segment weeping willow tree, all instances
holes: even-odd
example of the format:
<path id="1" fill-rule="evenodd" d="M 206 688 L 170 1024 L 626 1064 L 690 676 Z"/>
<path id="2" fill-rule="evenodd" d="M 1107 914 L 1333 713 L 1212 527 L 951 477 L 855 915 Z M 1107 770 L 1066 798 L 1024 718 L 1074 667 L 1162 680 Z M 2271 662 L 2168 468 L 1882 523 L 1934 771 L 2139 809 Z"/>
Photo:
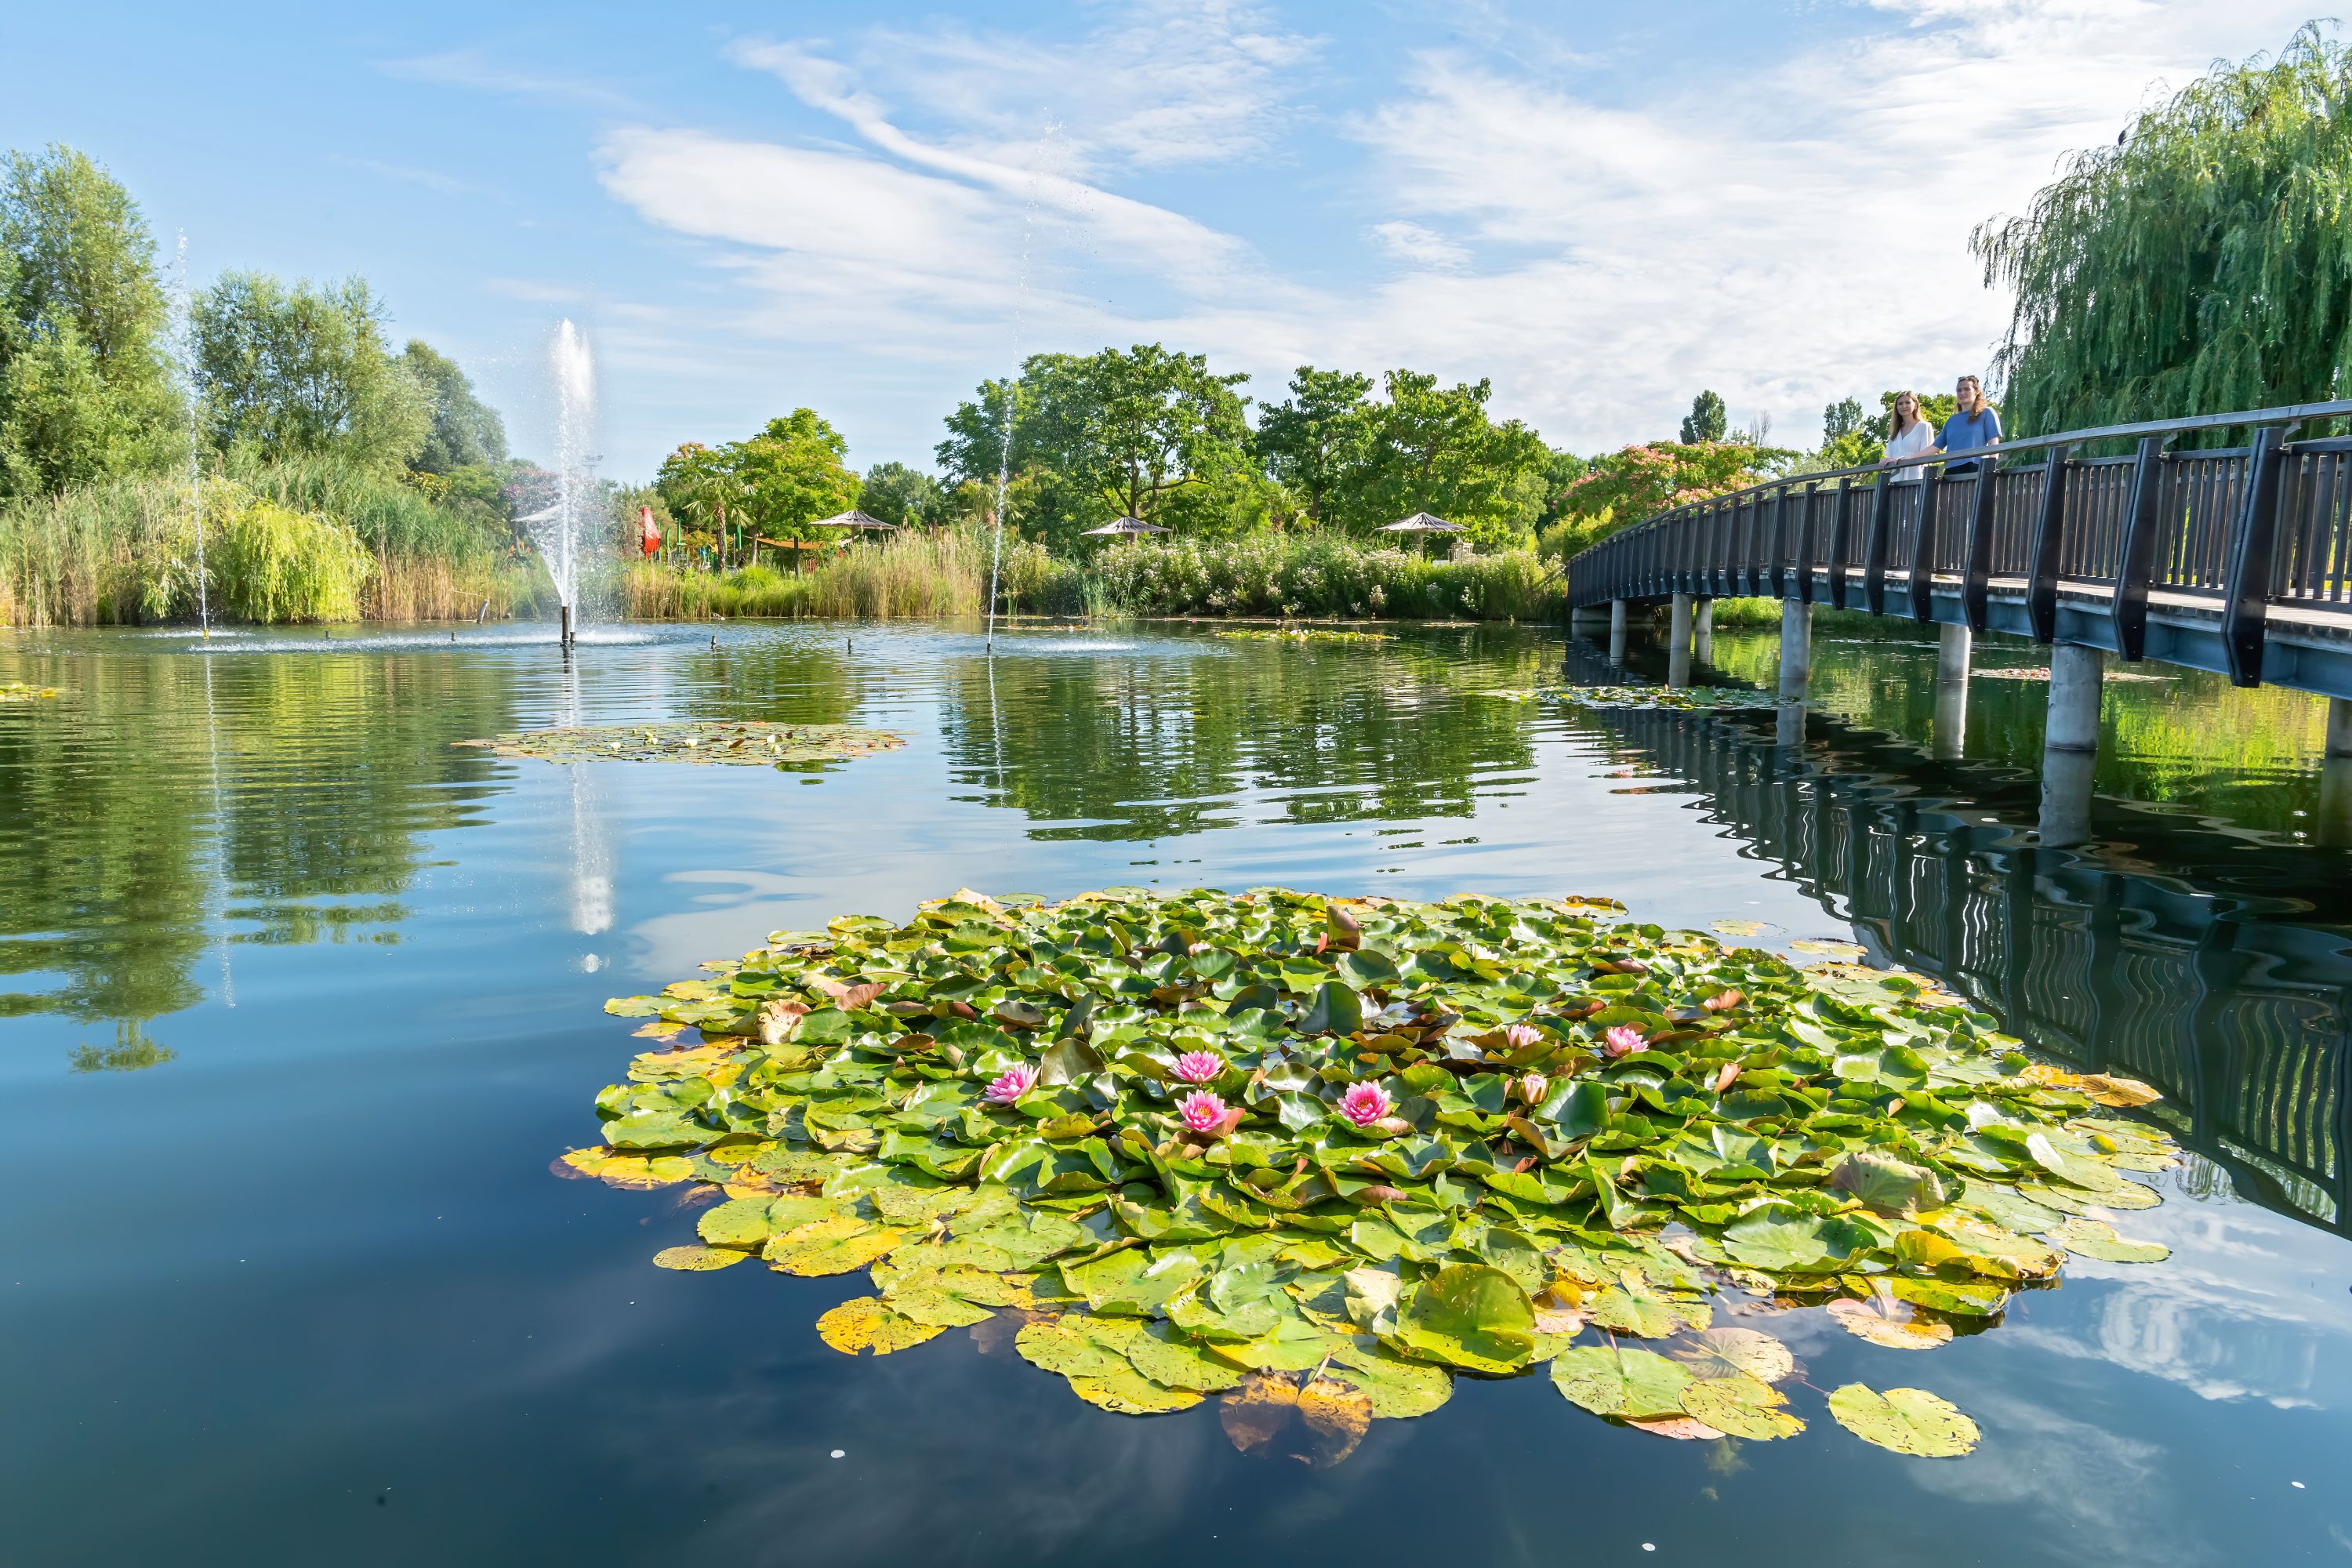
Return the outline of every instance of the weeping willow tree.
<path id="1" fill-rule="evenodd" d="M 2015 431 L 2050 431 L 2202 412 L 2219 412 L 2352 395 L 2352 49 L 2322 35 L 2315 24 L 2303 28 L 2274 61 L 2260 55 L 2239 67 L 2223 63 L 2168 102 L 2142 112 L 2115 145 L 2075 154 L 2022 217 L 1990 220 L 1970 241 L 1990 283 L 2014 288 L 2016 309 L 2001 356 L 2006 420 Z"/>

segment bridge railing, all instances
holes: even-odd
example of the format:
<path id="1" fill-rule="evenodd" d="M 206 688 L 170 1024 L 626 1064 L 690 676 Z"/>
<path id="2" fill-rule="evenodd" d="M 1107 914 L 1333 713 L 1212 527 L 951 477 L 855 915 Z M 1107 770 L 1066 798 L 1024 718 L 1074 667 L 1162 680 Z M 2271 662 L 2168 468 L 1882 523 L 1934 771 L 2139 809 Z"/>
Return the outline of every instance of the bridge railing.
<path id="1" fill-rule="evenodd" d="M 1572 606 L 1676 595 L 1766 595 L 1928 621 L 1938 595 L 1958 601 L 1958 618 L 1981 632 L 1993 597 L 2022 602 L 2030 632 L 2044 644 L 2055 639 L 2061 596 L 2111 617 L 2114 646 L 2128 659 L 2141 657 L 2152 595 L 2168 610 L 2218 618 L 2232 679 L 2250 686 L 2259 678 L 2266 626 L 2274 606 L 2352 631 L 2352 436 L 2294 440 L 2298 426 L 2352 414 L 2352 399 L 2080 430 L 1875 466 L 1793 476 L 1670 510 L 1622 531 L 1575 557 L 1567 567 Z M 2244 429 L 2250 439 L 2239 447 L 2172 449 L 2183 436 Z M 2129 456 L 2084 456 L 2086 449 L 2134 441 Z"/>

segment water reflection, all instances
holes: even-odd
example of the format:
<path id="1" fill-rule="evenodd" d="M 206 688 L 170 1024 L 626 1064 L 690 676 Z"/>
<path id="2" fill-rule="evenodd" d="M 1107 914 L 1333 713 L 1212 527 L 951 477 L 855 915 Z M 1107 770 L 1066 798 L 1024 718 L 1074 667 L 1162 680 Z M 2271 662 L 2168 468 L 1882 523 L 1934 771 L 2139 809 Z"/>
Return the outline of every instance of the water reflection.
<path id="1" fill-rule="evenodd" d="M 2346 1076 L 2352 1071 L 2352 892 L 2344 858 L 2334 852 L 2274 842 L 2089 795 L 2087 775 L 2063 783 L 2073 843 L 2097 842 L 2084 854 L 2042 842 L 2032 830 L 2051 820 L 2050 785 L 2015 768 L 1924 757 L 1917 747 L 1816 711 L 1805 749 L 1793 752 L 1762 714 L 1609 710 L 1592 716 L 1649 769 L 1688 780 L 1703 793 L 1703 813 L 1854 927 L 1878 956 L 1939 977 L 2037 1045 L 2085 1066 L 2116 1068 L 2156 1083 L 2187 1121 L 2179 1131 L 2260 1203 L 2339 1229 L 2346 1224 Z"/>

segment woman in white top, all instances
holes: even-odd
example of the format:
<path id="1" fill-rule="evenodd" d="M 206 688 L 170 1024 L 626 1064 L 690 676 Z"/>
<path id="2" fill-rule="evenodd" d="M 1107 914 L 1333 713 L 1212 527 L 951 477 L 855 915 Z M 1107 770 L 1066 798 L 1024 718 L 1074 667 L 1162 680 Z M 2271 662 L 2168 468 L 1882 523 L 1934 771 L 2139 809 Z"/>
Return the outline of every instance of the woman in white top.
<path id="1" fill-rule="evenodd" d="M 1896 394 L 1885 444 L 1883 466 L 1928 450 L 1934 447 L 1937 433 L 1934 425 L 1921 416 L 1917 395 L 1908 390 Z M 1924 466 L 1911 463 L 1899 468 L 1894 479 L 1906 481 L 1919 479 Z"/>

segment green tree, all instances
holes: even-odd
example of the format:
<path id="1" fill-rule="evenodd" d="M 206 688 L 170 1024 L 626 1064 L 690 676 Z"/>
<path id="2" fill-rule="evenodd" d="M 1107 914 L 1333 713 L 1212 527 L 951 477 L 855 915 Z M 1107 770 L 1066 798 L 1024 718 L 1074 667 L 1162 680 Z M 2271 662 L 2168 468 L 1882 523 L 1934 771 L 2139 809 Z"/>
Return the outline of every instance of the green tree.
<path id="1" fill-rule="evenodd" d="M 509 455 L 506 432 L 500 415 L 478 398 L 471 382 L 457 363 L 420 340 L 411 339 L 400 358 L 401 366 L 423 387 L 429 403 L 431 421 L 426 439 L 409 466 L 421 472 L 445 474 L 465 467 L 493 468 L 505 462 Z"/>
<path id="2" fill-rule="evenodd" d="M 1298 497 L 1305 515 L 1320 525 L 1332 521 L 1332 498 L 1359 491 L 1369 476 L 1374 447 L 1375 409 L 1369 395 L 1373 384 L 1369 375 L 1299 365 L 1289 384 L 1290 398 L 1262 408 L 1255 438 L 1256 448 L 1270 475 Z"/>
<path id="3" fill-rule="evenodd" d="M 1695 398 L 1690 414 L 1681 422 L 1680 443 L 1686 446 L 1723 441 L 1727 430 L 1727 416 L 1725 404 L 1718 395 L 1710 390 L 1704 390 Z"/>
<path id="4" fill-rule="evenodd" d="M 1515 419 L 1496 425 L 1486 411 L 1492 386 L 1487 379 L 1442 387 L 1434 374 L 1399 369 L 1383 377 L 1388 401 L 1375 407 L 1370 478 L 1349 505 L 1354 532 L 1368 532 L 1417 510 L 1428 511 L 1468 528 L 1472 543 L 1483 549 L 1519 542 L 1542 513 L 1552 454 L 1535 432 Z"/>
<path id="5" fill-rule="evenodd" d="M 39 155 L 12 153 L 0 162 L 0 493 L 45 493 L 104 476 L 161 468 L 185 451 L 184 408 L 173 384 L 164 338 L 167 309 L 153 269 L 153 243 L 137 205 L 123 187 L 84 154 L 54 143 Z"/>
<path id="6" fill-rule="evenodd" d="M 873 517 L 905 527 L 925 526 L 944 521 L 947 510 L 946 494 L 939 481 L 929 474 L 902 463 L 890 461 L 875 465 L 866 475 L 859 507 Z"/>
<path id="7" fill-rule="evenodd" d="M 665 459 L 656 475 L 656 489 L 663 495 L 672 512 L 697 526 L 710 538 L 722 570 L 727 562 L 731 533 L 741 516 L 742 487 L 727 453 L 698 443 L 684 443 Z"/>
<path id="8" fill-rule="evenodd" d="M 192 314 L 194 355 L 214 439 L 220 447 L 247 447 L 268 460 L 306 456 L 334 458 L 361 468 L 394 468 L 418 457 L 432 434 L 434 412 L 426 391 L 399 357 L 388 353 L 383 329 L 386 310 L 363 279 L 353 278 L 335 285 L 286 284 L 265 273 L 231 271 L 197 297 Z"/>
<path id="9" fill-rule="evenodd" d="M 1176 353 L 1156 343 L 1081 356 L 1039 353 L 1024 363 L 1017 384 L 989 383 L 948 417 L 949 437 L 936 451 L 950 479 L 993 482 L 1005 452 L 1004 420 L 1011 418 L 1010 468 L 1034 480 L 1034 511 L 1028 519 L 1050 539 L 1068 545 L 1081 531 L 1123 514 L 1152 519 L 1165 510 L 1181 521 L 1194 491 L 1210 489 L 1249 463 L 1244 401 L 1234 389 L 1247 377 L 1210 372 L 1204 356 Z"/>
<path id="10" fill-rule="evenodd" d="M 2051 430 L 2341 397 L 2352 393 L 2352 52 L 2312 26 L 2300 30 L 2276 59 L 2219 67 L 2165 103 L 2142 111 L 2116 144 L 2075 153 L 2059 179 L 2038 193 L 2025 216 L 1984 223 L 1971 237 L 1989 283 L 2006 283 L 2016 292 L 2013 319 L 1998 363 L 2007 383 L 2007 421 L 2019 430 Z"/>
<path id="11" fill-rule="evenodd" d="M 741 507 L 751 524 L 769 537 L 804 543 L 825 536 L 809 524 L 857 505 L 863 481 L 844 464 L 846 440 L 813 410 L 804 407 L 770 421 L 757 437 L 726 448 L 727 464 L 741 490 Z M 793 552 L 795 573 L 799 570 L 801 551 Z"/>

